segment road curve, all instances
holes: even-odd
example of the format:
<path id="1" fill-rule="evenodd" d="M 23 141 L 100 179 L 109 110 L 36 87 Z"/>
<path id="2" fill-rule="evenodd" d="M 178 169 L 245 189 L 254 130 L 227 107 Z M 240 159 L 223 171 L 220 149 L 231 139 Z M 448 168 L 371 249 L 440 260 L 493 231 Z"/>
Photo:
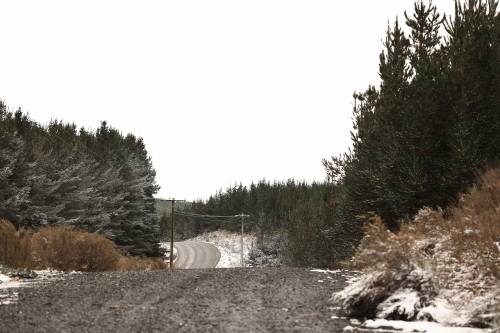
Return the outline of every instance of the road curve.
<path id="1" fill-rule="evenodd" d="M 175 263 L 175 267 L 184 269 L 197 268 L 215 268 L 219 262 L 221 254 L 217 247 L 211 244 L 202 242 L 187 241 L 185 242 L 178 242 L 174 243 L 174 247 L 177 249 L 178 255 Z"/>

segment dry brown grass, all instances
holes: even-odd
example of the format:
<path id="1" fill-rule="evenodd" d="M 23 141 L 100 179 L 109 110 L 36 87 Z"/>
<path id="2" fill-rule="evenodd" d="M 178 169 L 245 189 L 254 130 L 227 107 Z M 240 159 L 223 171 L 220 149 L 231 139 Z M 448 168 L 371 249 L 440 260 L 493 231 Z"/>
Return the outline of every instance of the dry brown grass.
<path id="1" fill-rule="evenodd" d="M 119 260 L 117 264 L 116 270 L 123 271 L 131 271 L 154 270 L 162 270 L 168 268 L 168 264 L 161 258 L 150 258 L 128 257 L 124 257 L 122 256 Z"/>
<path id="2" fill-rule="evenodd" d="M 30 236 L 25 229 L 16 230 L 12 223 L 4 219 L 0 219 L 0 262 L 11 267 L 23 267 L 30 268 L 31 264 L 30 255 L 31 251 L 30 242 Z"/>
<path id="3" fill-rule="evenodd" d="M 14 226 L 8 220 L 0 220 L 0 262 L 10 267 L 22 267 L 42 269 L 53 269 L 65 271 L 100 271 L 131 270 L 135 271 L 142 270 L 156 270 L 169 268 L 162 258 L 150 258 L 128 257 L 122 256 L 113 243 L 102 235 L 92 234 L 79 230 L 73 230 L 62 226 L 41 228 L 31 238 L 26 230 L 22 229 L 16 231 Z"/>
<path id="4" fill-rule="evenodd" d="M 416 237 L 407 231 L 409 225 L 403 225 L 401 231 L 396 234 L 390 232 L 378 215 L 371 214 L 367 219 L 367 222 L 364 227 L 365 232 L 365 236 L 358 247 L 357 251 L 350 264 L 352 268 L 359 269 L 380 268 L 382 264 L 386 270 L 394 270 L 410 272 L 413 268 L 411 257 L 412 253 L 411 249 Z"/>
<path id="5" fill-rule="evenodd" d="M 87 233 L 79 230 L 74 230 L 64 227 L 49 227 L 42 228 L 33 235 L 32 240 L 33 260 L 37 268 L 48 267 L 53 269 L 67 271 L 105 271 L 114 270 L 121 255 L 114 247 L 114 243 L 110 241 L 101 235 Z"/>

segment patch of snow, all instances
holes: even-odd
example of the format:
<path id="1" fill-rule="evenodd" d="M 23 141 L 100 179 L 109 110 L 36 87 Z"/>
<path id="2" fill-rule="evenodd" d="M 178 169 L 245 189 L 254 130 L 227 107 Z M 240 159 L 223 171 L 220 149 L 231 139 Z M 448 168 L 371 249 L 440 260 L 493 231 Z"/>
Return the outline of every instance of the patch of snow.
<path id="1" fill-rule="evenodd" d="M 398 321 L 392 321 L 384 319 L 378 319 L 374 320 L 368 320 L 361 326 L 364 328 L 376 329 L 381 328 L 386 328 L 390 327 L 399 330 L 403 332 L 415 332 L 438 333 L 481 333 L 490 332 L 492 331 L 480 329 L 465 327 L 452 327 L 444 326 L 438 323 L 432 322 L 416 321 L 418 322 Z"/>
<path id="2" fill-rule="evenodd" d="M 378 305 L 378 311 L 377 317 L 381 318 L 385 318 L 391 315 L 397 314 L 400 315 L 405 315 L 411 318 L 415 318 L 418 312 L 421 308 L 421 298 L 418 292 L 407 289 L 402 289 L 404 290 L 399 290 L 388 298 L 383 302 Z"/>
<path id="3" fill-rule="evenodd" d="M 449 322 L 458 321 L 453 319 L 455 315 L 449 302 L 444 299 L 436 298 L 430 302 L 430 305 L 425 307 L 420 310 L 417 316 L 417 319 L 422 320 L 429 317 L 433 318 L 437 322 Z"/>
<path id="4" fill-rule="evenodd" d="M 71 274 L 80 273 L 74 271 L 69 273 L 59 272 L 61 271 L 43 270 L 35 270 L 34 272 L 38 275 L 36 278 L 30 279 L 21 278 L 19 279 L 14 279 L 4 274 L 0 274 L 0 305 L 5 305 L 17 302 L 18 293 L 12 290 L 22 287 L 30 287 L 45 283 L 51 281 L 55 279 L 63 279 L 64 274 Z"/>
<path id="5" fill-rule="evenodd" d="M 380 273 L 369 273 L 362 276 L 358 279 L 347 279 L 348 286 L 342 290 L 334 294 L 330 301 L 336 302 L 350 299 L 358 295 L 369 286 L 373 285 L 373 281 L 377 279 Z"/>
<path id="6" fill-rule="evenodd" d="M 170 259 L 170 242 L 160 242 L 160 247 L 166 249 L 165 258 L 164 262 L 169 263 Z M 173 262 L 174 264 L 177 259 L 178 254 L 177 250 L 174 244 L 174 249 L 173 253 L 174 257 L 173 258 Z"/>
<path id="7" fill-rule="evenodd" d="M 342 272 L 339 270 L 333 270 L 335 271 L 330 270 L 316 269 L 312 269 L 311 272 L 316 272 L 328 274 L 334 274 Z"/>
<path id="8" fill-rule="evenodd" d="M 352 318 L 351 320 L 350 318 L 350 323 L 353 325 L 361 325 L 361 323 L 358 319 L 354 318 Z"/>
<path id="9" fill-rule="evenodd" d="M 21 282 L 18 279 L 17 281 L 4 274 L 0 274 L 0 289 L 15 288 L 19 287 Z"/>

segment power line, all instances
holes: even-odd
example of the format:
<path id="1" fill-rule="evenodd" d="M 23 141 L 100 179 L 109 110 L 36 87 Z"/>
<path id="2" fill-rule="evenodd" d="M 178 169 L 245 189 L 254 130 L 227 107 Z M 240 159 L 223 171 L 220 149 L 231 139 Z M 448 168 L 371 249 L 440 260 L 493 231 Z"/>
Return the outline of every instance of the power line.
<path id="1" fill-rule="evenodd" d="M 221 216 L 215 215 L 206 215 L 191 213 L 179 211 L 177 211 L 177 214 L 182 215 L 197 217 L 201 217 L 208 218 L 206 217 L 221 218 L 238 218 L 240 215 Z"/>

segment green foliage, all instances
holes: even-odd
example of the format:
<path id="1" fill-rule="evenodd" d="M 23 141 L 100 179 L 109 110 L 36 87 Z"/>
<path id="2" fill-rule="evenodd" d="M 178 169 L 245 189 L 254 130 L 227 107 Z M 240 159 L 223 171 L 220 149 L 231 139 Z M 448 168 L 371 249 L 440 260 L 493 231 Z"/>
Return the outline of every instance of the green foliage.
<path id="1" fill-rule="evenodd" d="M 170 237 L 171 225 L 170 227 L 171 221 L 168 214 L 164 210 L 159 220 L 159 226 L 160 230 L 159 231 L 160 235 L 160 239 L 164 241 L 169 239 Z"/>
<path id="2" fill-rule="evenodd" d="M 500 152 L 500 17 L 497 12 L 498 1 L 469 0 L 463 4 L 456 2 L 456 12 L 454 17 L 441 18 L 431 1 L 428 6 L 421 1 L 415 3 L 415 14 L 410 18 L 405 12 L 406 24 L 411 30 L 409 38 L 405 37 L 397 20 L 392 29 L 388 29 L 380 62 L 379 72 L 382 82 L 379 89 L 370 86 L 364 93 L 354 94 L 352 149 L 349 154 L 323 161 L 329 177 L 336 185 L 335 190 L 336 207 L 332 215 L 334 227 L 329 230 L 337 260 L 343 260 L 353 254 L 353 248 L 362 237 L 363 215 L 371 211 L 381 216 L 392 231 L 397 230 L 401 220 L 413 215 L 423 206 L 444 207 L 456 200 L 458 195 L 474 182 L 477 170 L 497 163 Z M 448 35 L 442 42 L 438 32 L 443 23 Z"/>
<path id="3" fill-rule="evenodd" d="M 155 180 L 155 172 L 142 139 L 131 135 L 124 136 L 105 122 L 95 131 L 89 131 L 83 128 L 77 130 L 76 125 L 53 120 L 46 126 L 41 126 L 19 110 L 13 113 L 0 100 L 0 218 L 6 218 L 12 221 L 17 228 L 22 227 L 34 228 L 51 225 L 62 225 L 85 230 L 89 232 L 102 234 L 114 242 L 123 253 L 144 256 L 155 256 L 160 254 L 158 230 L 158 217 L 155 211 L 153 195 L 160 189 Z"/>

